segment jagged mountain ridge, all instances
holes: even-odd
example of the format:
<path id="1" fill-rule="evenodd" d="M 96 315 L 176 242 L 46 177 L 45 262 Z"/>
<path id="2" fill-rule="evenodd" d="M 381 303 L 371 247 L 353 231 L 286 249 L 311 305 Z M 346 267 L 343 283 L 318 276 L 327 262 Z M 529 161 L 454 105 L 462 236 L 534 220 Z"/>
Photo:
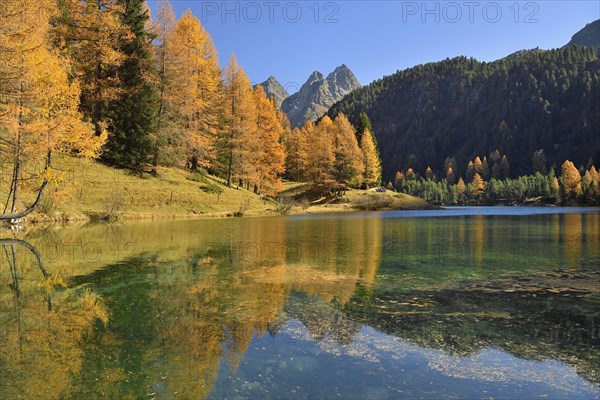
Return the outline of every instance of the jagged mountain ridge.
<path id="1" fill-rule="evenodd" d="M 317 71 L 313 72 L 302 86 L 298 92 L 286 98 L 282 103 L 281 108 L 287 115 L 293 128 L 303 125 L 306 121 L 314 121 L 326 113 L 331 106 L 353 90 L 361 87 L 361 84 L 349 68 L 345 64 L 338 67 L 326 77 L 321 73 Z"/>
<path id="2" fill-rule="evenodd" d="M 282 103 L 290 95 L 286 90 L 279 82 L 274 76 L 270 76 L 267 80 L 253 87 L 257 87 L 258 85 L 262 86 L 267 96 L 274 99 L 277 108 L 280 108 Z"/>

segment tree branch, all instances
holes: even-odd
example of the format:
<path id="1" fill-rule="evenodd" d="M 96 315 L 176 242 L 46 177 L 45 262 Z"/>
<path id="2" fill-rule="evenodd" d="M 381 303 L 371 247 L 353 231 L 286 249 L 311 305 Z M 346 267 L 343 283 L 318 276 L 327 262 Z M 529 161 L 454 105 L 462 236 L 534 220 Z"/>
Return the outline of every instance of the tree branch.
<path id="1" fill-rule="evenodd" d="M 34 246 L 27 242 L 23 240 L 17 239 L 13 239 L 7 238 L 9 239 L 0 239 L 0 245 L 4 246 L 7 245 L 13 246 L 16 245 L 20 245 L 26 248 L 32 252 L 35 256 L 44 277 L 48 277 L 49 275 L 45 267 L 40 254 L 38 250 Z"/>
<path id="2" fill-rule="evenodd" d="M 39 190 L 36 198 L 33 204 L 26 209 L 20 212 L 16 212 L 6 213 L 0 214 L 0 221 L 9 221 L 13 224 L 13 221 L 24 217 L 34 211 L 42 200 L 44 191 L 48 183 L 48 181 L 45 177 Z M 47 155 L 46 166 L 45 170 L 47 171 L 51 166 L 52 152 L 49 150 Z"/>

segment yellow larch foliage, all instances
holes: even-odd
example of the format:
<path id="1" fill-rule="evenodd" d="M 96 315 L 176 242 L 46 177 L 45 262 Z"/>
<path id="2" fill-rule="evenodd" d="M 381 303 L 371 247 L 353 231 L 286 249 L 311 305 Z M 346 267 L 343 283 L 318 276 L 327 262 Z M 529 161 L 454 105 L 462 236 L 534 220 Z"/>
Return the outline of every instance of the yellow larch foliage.
<path id="1" fill-rule="evenodd" d="M 362 172 L 364 169 L 362 153 L 357 141 L 354 128 L 344 114 L 340 113 L 335 119 L 334 124 L 335 177 L 338 182 L 358 186 L 362 177 Z"/>
<path id="2" fill-rule="evenodd" d="M 307 175 L 310 180 L 317 184 L 327 184 L 332 182 L 333 178 L 334 165 L 335 161 L 334 146 L 333 122 L 328 116 L 324 116 L 319 123 L 308 135 Z"/>
<path id="3" fill-rule="evenodd" d="M 199 166 L 208 168 L 214 160 L 214 146 L 216 138 L 217 113 L 220 102 L 220 69 L 218 65 L 216 51 L 209 35 L 191 11 L 186 11 L 176 23 L 171 34 L 164 38 L 170 38 L 170 43 L 166 43 L 165 54 L 164 91 L 162 100 L 170 106 L 176 126 L 170 126 L 170 132 L 163 132 L 162 135 L 175 135 L 180 132 L 179 140 L 170 141 L 178 144 L 181 150 L 175 152 L 179 157 L 179 165 L 184 160 L 190 160 L 192 168 Z M 166 23 L 169 21 L 168 8 L 164 11 Z"/>
<path id="4" fill-rule="evenodd" d="M 564 194 L 566 198 L 573 197 L 577 196 L 581 191 L 581 176 L 578 170 L 572 162 L 567 159 L 562 165 L 562 172 L 563 188 Z"/>
<path id="5" fill-rule="evenodd" d="M 70 80 L 67 74 L 71 64 L 50 47 L 48 40 L 49 20 L 57 10 L 51 0 L 38 1 L 29 0 L 21 2 L 6 2 L 0 9 L 0 149 L 3 161 L 14 167 L 8 195 L 12 202 L 10 213 L 17 212 L 18 197 L 24 173 L 35 178 L 30 180 L 37 191 L 41 181 L 37 199 L 40 200 L 47 182 L 59 180 L 62 175 L 51 168 L 52 154 L 59 153 L 89 157 L 96 157 L 106 139 L 106 133 L 102 130 L 94 136 L 92 124 L 83 122 L 79 111 L 80 87 L 77 81 Z M 34 205 L 23 212 L 30 212 Z"/>
<path id="6" fill-rule="evenodd" d="M 267 97 L 262 86 L 258 85 L 254 91 L 254 97 L 256 104 L 256 115 L 257 119 L 256 140 L 251 142 L 258 144 L 255 150 L 252 152 L 255 159 L 254 164 L 256 171 L 256 183 L 258 192 L 273 195 L 283 187 L 280 176 L 285 172 L 285 148 L 281 140 L 283 132 L 283 128 L 273 100 Z"/>
<path id="7" fill-rule="evenodd" d="M 381 167 L 381 163 L 379 155 L 372 132 L 367 129 L 363 134 L 360 146 L 363 154 L 364 170 L 363 179 L 367 186 L 368 187 L 376 186 L 380 184 L 382 171 Z"/>
<path id="8" fill-rule="evenodd" d="M 304 125 L 305 126 L 294 128 L 286 137 L 286 170 L 291 178 L 297 181 L 300 181 L 306 178 L 306 172 L 308 165 L 308 145 L 309 135 L 314 129 L 314 124 L 308 120 Z"/>
<path id="9" fill-rule="evenodd" d="M 227 156 L 227 182 L 230 187 L 233 182 L 233 178 L 248 184 L 248 179 L 252 177 L 253 167 L 250 163 L 252 159 L 249 151 L 256 146 L 252 142 L 256 140 L 256 110 L 253 92 L 248 78 L 245 72 L 238 64 L 234 54 L 232 55 L 224 71 L 225 85 L 224 114 L 226 122 L 226 126 L 223 133 L 223 143 L 226 148 Z"/>
<path id="10" fill-rule="evenodd" d="M 53 43 L 59 50 L 63 57 L 71 60 L 72 69 L 71 74 L 79 81 L 81 88 L 81 109 L 85 116 L 91 119 L 97 135 L 100 135 L 107 120 L 107 115 L 106 105 L 120 96 L 120 80 L 116 70 L 127 58 L 120 48 L 121 44 L 133 39 L 132 33 L 121 21 L 119 16 L 123 11 L 122 6 L 118 4 L 116 0 L 61 0 L 60 12 L 56 13 L 53 19 L 53 27 L 50 33 Z"/>
<path id="11" fill-rule="evenodd" d="M 477 197 L 482 195 L 485 191 L 485 182 L 478 173 L 475 173 L 474 177 L 473 178 L 471 191 L 473 196 Z"/>
<path id="12" fill-rule="evenodd" d="M 461 176 L 457 184 L 457 190 L 459 194 L 464 194 L 465 190 L 466 190 L 466 186 L 464 181 Z"/>

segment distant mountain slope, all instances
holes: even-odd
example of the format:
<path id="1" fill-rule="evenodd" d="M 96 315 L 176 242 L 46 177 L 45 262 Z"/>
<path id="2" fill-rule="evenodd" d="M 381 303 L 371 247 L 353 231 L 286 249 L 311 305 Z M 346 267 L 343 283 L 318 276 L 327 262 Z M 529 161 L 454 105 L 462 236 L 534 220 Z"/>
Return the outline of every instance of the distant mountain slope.
<path id="1" fill-rule="evenodd" d="M 444 176 L 444 161 L 449 155 L 456 158 L 460 175 L 464 173 L 468 161 L 477 155 L 488 156 L 496 149 L 508 156 L 512 175 L 531 173 L 532 153 L 543 148 L 549 167 L 553 164 L 559 167 L 565 159 L 571 159 L 577 166 L 586 164 L 589 158 L 600 161 L 600 64 L 592 48 L 567 47 L 558 50 L 521 52 L 514 56 L 488 63 L 462 57 L 421 65 L 393 74 L 354 91 L 330 108 L 328 114 L 332 117 L 343 111 L 355 124 L 359 113 L 364 111 L 371 119 L 381 154 L 385 181 L 392 180 L 395 172 L 410 167 L 422 174 L 429 164 L 438 176 Z"/>
<path id="2" fill-rule="evenodd" d="M 311 74 L 306 82 L 297 93 L 293 94 L 283 101 L 281 108 L 286 114 L 290 120 L 292 127 L 302 126 L 306 121 L 313 121 L 325 114 L 331 105 L 340 100 L 347 94 L 361 86 L 357 79 L 347 66 L 343 65 L 338 67 L 330 74 L 326 78 L 320 72 L 316 71 Z"/>
<path id="3" fill-rule="evenodd" d="M 535 54 L 536 53 L 542 53 L 546 50 L 543 50 L 538 47 L 537 48 L 531 49 L 526 49 L 517 51 L 505 57 L 505 59 L 509 60 L 513 60 L 519 58 L 523 58 L 531 56 Z"/>
<path id="4" fill-rule="evenodd" d="M 277 108 L 280 108 L 282 103 L 289 95 L 283 86 L 279 83 L 275 77 L 271 76 L 265 81 L 259 84 L 264 88 L 267 97 L 272 97 L 275 101 Z"/>
<path id="5" fill-rule="evenodd" d="M 593 47 L 598 51 L 600 48 L 600 19 L 588 24 L 581 30 L 574 35 L 571 40 L 566 46 L 589 46 Z"/>

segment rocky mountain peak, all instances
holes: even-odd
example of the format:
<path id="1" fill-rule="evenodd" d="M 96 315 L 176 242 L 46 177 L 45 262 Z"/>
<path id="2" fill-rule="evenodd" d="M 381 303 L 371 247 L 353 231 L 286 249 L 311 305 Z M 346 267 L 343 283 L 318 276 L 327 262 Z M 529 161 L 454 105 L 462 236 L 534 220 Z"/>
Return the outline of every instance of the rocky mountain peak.
<path id="1" fill-rule="evenodd" d="M 285 89 L 278 81 L 274 76 L 270 76 L 267 80 L 259 84 L 262 86 L 267 96 L 268 97 L 272 97 L 275 101 L 277 108 L 280 108 L 282 103 L 289 95 Z"/>
<path id="2" fill-rule="evenodd" d="M 312 73 L 307 80 L 305 84 L 305 85 L 309 85 L 315 82 L 317 82 L 321 81 L 325 79 L 324 75 L 318 71 L 313 71 Z"/>
<path id="3" fill-rule="evenodd" d="M 323 115 L 330 107 L 344 96 L 353 90 L 361 86 L 358 80 L 346 65 L 342 65 L 338 67 L 326 77 L 322 73 L 315 71 L 310 75 L 306 82 L 297 93 L 293 94 L 283 101 L 281 108 L 286 114 L 290 120 L 292 127 L 302 126 L 306 121 L 314 121 Z"/>

